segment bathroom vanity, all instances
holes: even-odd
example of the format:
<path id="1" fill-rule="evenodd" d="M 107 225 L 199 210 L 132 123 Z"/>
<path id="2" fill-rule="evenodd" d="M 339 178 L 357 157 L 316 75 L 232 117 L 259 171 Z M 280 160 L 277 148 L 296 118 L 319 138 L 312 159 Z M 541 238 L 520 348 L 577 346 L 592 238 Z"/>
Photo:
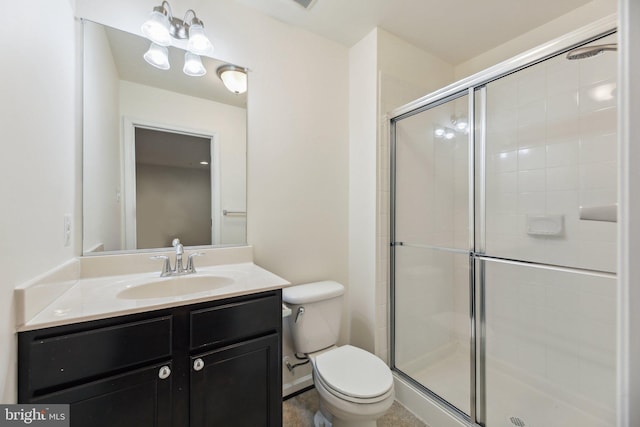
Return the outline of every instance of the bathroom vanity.
<path id="1" fill-rule="evenodd" d="M 191 426 L 280 426 L 282 421 L 282 372 L 281 365 L 282 287 L 289 283 L 251 263 L 202 269 L 201 277 L 221 277 L 224 271 L 235 271 L 235 283 L 209 291 L 182 296 L 163 296 L 158 298 L 132 299 L 124 292 L 143 283 L 142 277 L 150 277 L 149 273 L 80 280 L 18 331 L 18 403 L 70 403 L 71 426 L 103 427 L 114 426 L 148 427 Z"/>

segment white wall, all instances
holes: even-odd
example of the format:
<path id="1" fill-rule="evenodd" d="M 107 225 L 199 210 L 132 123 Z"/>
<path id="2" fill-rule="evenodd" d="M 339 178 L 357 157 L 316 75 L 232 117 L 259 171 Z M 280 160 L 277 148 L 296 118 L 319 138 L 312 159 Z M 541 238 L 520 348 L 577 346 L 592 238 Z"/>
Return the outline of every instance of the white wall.
<path id="1" fill-rule="evenodd" d="M 3 208 L 0 212 L 0 255 L 3 267 L 3 275 L 0 286 L 0 403 L 13 403 L 16 398 L 16 356 L 13 287 L 72 258 L 79 250 L 73 238 L 70 247 L 64 247 L 63 234 L 63 216 L 70 213 L 77 220 L 79 209 L 76 188 L 79 172 L 77 165 L 78 150 L 76 122 L 76 80 L 77 76 L 76 45 L 76 29 L 70 4 L 67 0 L 13 1 L 10 10 L 11 18 L 3 25 L 0 40 L 3 56 L 3 77 L 0 81 L 1 107 L 0 121 L 3 131 L 2 148 L 3 154 L 0 158 L 0 179 L 3 183 L 0 192 Z M 29 36 L 14 37 L 15 33 L 24 35 L 25 22 L 29 22 Z M 74 233 L 79 229 L 74 221 Z"/>
<path id="2" fill-rule="evenodd" d="M 374 30 L 349 50 L 349 120 L 350 124 L 349 149 L 349 292 L 350 344 L 375 352 L 376 320 L 375 296 L 376 270 L 375 266 L 376 254 L 376 168 L 377 146 L 377 58 L 378 30 Z"/>

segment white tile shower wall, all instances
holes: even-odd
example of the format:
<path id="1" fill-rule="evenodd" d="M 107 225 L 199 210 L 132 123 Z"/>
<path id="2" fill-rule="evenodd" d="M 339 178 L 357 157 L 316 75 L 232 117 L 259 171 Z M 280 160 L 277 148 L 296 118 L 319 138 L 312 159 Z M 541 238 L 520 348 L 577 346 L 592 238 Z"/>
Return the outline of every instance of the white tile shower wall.
<path id="1" fill-rule="evenodd" d="M 488 254 L 538 262 L 607 271 L 616 271 L 616 224 L 579 220 L 579 207 L 614 204 L 617 200 L 616 127 L 616 54 L 607 54 L 579 61 L 570 61 L 560 56 L 498 80 L 487 85 L 487 250 Z M 527 235 L 527 215 L 559 215 L 564 215 L 564 232 L 557 236 Z"/>
<path id="2" fill-rule="evenodd" d="M 486 269 L 486 296 L 487 354 L 488 382 L 490 386 L 492 369 L 508 372 L 521 381 L 558 398 L 600 418 L 612 421 L 615 413 L 615 381 L 616 281 L 614 277 L 596 276 L 572 272 L 562 272 L 518 265 L 489 262 Z M 493 398 L 489 392 L 488 399 Z"/>

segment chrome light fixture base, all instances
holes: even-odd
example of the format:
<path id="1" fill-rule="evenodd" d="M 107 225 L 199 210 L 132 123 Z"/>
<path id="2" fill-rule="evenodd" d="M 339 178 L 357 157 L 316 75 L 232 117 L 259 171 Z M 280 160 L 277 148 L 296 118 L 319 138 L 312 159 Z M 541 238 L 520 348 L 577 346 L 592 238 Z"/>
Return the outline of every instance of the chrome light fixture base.
<path id="1" fill-rule="evenodd" d="M 182 20 L 173 16 L 170 5 L 166 0 L 159 6 L 154 7 L 147 21 L 143 24 L 141 29 L 143 34 L 152 42 L 152 46 L 145 56 L 145 60 L 155 67 L 162 69 L 169 69 L 167 58 L 167 64 L 157 65 L 157 62 L 150 61 L 147 57 L 155 45 L 165 47 L 171 45 L 172 38 L 178 40 L 188 40 L 187 51 L 193 55 L 204 55 L 212 53 L 213 47 L 205 32 L 203 22 L 197 16 L 194 10 L 189 9 Z M 185 73 L 191 76 L 200 76 L 205 74 L 207 70 L 200 70 L 192 72 L 186 72 L 194 67 L 185 65 Z M 193 64 L 194 59 L 191 56 Z"/>

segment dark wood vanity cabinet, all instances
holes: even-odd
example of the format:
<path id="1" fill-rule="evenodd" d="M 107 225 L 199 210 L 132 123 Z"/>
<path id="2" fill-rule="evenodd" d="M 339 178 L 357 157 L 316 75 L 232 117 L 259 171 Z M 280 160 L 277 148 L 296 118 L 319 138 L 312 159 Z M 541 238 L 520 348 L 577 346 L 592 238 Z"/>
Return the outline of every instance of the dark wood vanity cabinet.
<path id="1" fill-rule="evenodd" d="M 71 427 L 129 426 L 134 427 L 264 426 L 269 427 L 281 426 L 282 420 L 281 336 L 281 290 L 143 313 L 18 333 L 18 403 L 70 403 Z"/>

